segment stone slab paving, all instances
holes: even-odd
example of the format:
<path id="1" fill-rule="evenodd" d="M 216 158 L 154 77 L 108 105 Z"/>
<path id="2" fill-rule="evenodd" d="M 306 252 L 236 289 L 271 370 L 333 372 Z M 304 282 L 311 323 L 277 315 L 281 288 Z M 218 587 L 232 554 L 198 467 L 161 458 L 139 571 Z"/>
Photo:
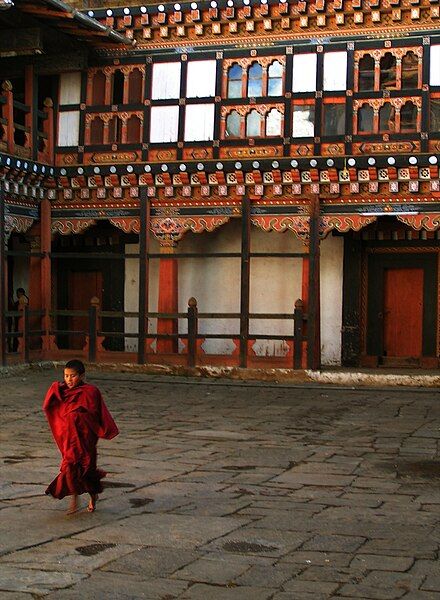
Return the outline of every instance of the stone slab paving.
<path id="1" fill-rule="evenodd" d="M 108 471 L 106 488 L 93 515 L 85 511 L 86 499 L 82 500 L 83 510 L 66 517 L 67 500 L 59 502 L 44 496 L 44 488 L 58 472 L 59 457 L 40 408 L 46 387 L 61 373 L 28 371 L 0 381 L 1 426 L 0 431 L 0 600 L 90 600 L 181 599 L 196 600 L 388 600 L 431 600 L 440 598 L 440 464 L 440 401 L 436 389 L 348 389 L 158 376 L 132 373 L 89 372 L 89 380 L 100 386 L 122 432 L 115 440 L 99 443 L 99 464 Z"/>

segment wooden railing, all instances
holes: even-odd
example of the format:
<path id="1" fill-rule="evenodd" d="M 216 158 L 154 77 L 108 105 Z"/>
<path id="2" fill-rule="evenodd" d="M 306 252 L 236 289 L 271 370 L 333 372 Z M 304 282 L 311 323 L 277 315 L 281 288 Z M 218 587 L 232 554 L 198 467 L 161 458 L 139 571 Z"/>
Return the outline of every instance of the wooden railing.
<path id="1" fill-rule="evenodd" d="M 101 311 L 98 298 L 92 298 L 89 310 L 58 310 L 50 312 L 52 323 L 58 323 L 60 318 L 82 318 L 87 325 L 81 329 L 55 327 L 48 331 L 30 328 L 30 323 L 39 322 L 45 312 L 31 310 L 26 306 L 20 311 L 8 311 L 5 315 L 9 322 L 6 344 L 12 357 L 15 353 L 24 362 L 31 362 L 35 348 L 39 358 L 46 358 L 42 348 L 51 348 L 59 356 L 73 351 L 68 342 L 61 351 L 56 344 L 58 339 L 71 340 L 78 336 L 82 338 L 81 347 L 74 352 L 90 362 L 114 362 L 115 351 L 103 349 L 103 341 L 113 339 L 136 339 L 138 343 L 138 363 L 144 362 L 139 358 L 152 353 L 141 352 L 141 346 L 159 340 L 176 339 L 182 341 L 186 347 L 184 352 L 177 355 L 184 358 L 188 367 L 194 367 L 198 365 L 202 356 L 200 348 L 202 342 L 209 339 L 238 341 L 240 348 L 239 366 L 248 367 L 248 352 L 249 344 L 257 340 L 274 340 L 283 341 L 288 344 L 291 352 L 290 368 L 299 369 L 305 366 L 304 342 L 308 341 L 304 333 L 307 316 L 304 312 L 302 300 L 297 300 L 292 313 L 249 313 L 249 320 L 286 320 L 291 322 L 291 335 L 258 333 L 240 335 L 240 331 L 211 333 L 200 333 L 199 326 L 200 320 L 235 320 L 240 323 L 241 313 L 203 313 L 198 311 L 197 299 L 189 298 L 187 311 L 171 313 L 146 312 L 145 319 L 169 319 L 186 321 L 187 333 L 148 333 L 144 336 L 126 331 L 124 327 L 119 331 L 107 331 L 102 328 L 103 320 L 115 319 L 139 318 L 139 312 Z M 41 343 L 46 335 L 50 338 L 49 343 Z M 163 354 L 164 362 L 172 356 Z M 203 354 L 204 358 L 209 361 L 209 355 Z M 129 354 L 123 350 L 122 356 Z"/>

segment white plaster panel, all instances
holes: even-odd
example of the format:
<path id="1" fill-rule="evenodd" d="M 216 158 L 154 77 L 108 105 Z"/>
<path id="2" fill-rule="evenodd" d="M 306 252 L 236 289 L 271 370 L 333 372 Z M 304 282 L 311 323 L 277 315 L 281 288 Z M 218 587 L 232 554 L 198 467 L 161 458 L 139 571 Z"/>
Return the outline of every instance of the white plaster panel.
<path id="1" fill-rule="evenodd" d="M 178 136 L 179 114 L 179 106 L 153 106 L 151 110 L 150 139 L 150 143 L 165 143 L 177 141 Z"/>
<path id="2" fill-rule="evenodd" d="M 440 86 L 440 44 L 436 45 L 432 45 L 430 49 L 430 85 L 436 86 Z"/>
<path id="3" fill-rule="evenodd" d="M 191 98 L 196 97 L 198 98 L 215 96 L 216 76 L 216 71 L 217 61 L 213 60 L 205 60 L 203 61 L 189 61 L 187 69 L 187 84 L 186 97 Z"/>
<path id="4" fill-rule="evenodd" d="M 185 141 L 197 141 L 212 140 L 214 133 L 214 103 L 209 104 L 201 104 L 187 105 L 185 113 L 185 122 L 184 137 Z"/>
<path id="5" fill-rule="evenodd" d="M 334 365 L 340 365 L 341 361 L 341 344 L 342 310 L 343 264 L 343 237 L 334 237 L 330 235 L 321 244 L 321 283 L 320 287 L 321 301 L 321 342 L 322 364 L 327 366 Z"/>
<path id="6" fill-rule="evenodd" d="M 80 115 L 79 111 L 68 111 L 59 113 L 58 145 L 66 147 L 71 146 L 77 146 L 79 142 L 79 129 Z"/>
<path id="7" fill-rule="evenodd" d="M 139 307 L 138 299 L 139 295 L 139 258 L 126 258 L 125 263 L 124 302 L 124 312 L 137 312 Z M 158 301 L 158 260 L 149 260 L 149 310 L 152 312 L 157 311 Z M 135 317 L 125 317 L 125 332 L 130 333 L 138 333 L 138 319 Z M 138 349 L 138 342 L 136 338 L 126 338 L 125 339 L 125 351 L 136 352 Z M 139 252 L 139 244 L 125 244 L 125 252 L 134 254 Z M 148 324 L 148 333 L 157 332 L 157 319 L 149 319 Z M 150 252 L 158 252 L 158 246 L 153 239 L 150 244 Z"/>
<path id="8" fill-rule="evenodd" d="M 346 90 L 347 72 L 347 52 L 343 51 L 337 52 L 326 52 L 324 55 L 324 66 L 323 89 L 326 91 L 341 90 Z"/>
<path id="9" fill-rule="evenodd" d="M 60 105 L 80 104 L 81 100 L 81 72 L 71 72 L 69 73 L 62 73 L 60 76 L 60 92 L 59 101 Z"/>
<path id="10" fill-rule="evenodd" d="M 302 281 L 302 258 L 275 258 L 264 257 L 251 259 L 250 281 L 250 313 L 281 313 L 293 315 L 295 301 L 301 297 Z M 305 252 L 305 246 L 289 231 L 284 233 L 266 232 L 254 227 L 251 231 L 251 251 L 256 252 Z M 276 320 L 272 319 L 251 319 L 249 325 L 250 333 L 255 334 L 293 335 L 293 318 Z M 253 349 L 258 356 L 284 356 L 288 350 L 287 344 L 282 340 L 256 340 Z"/>
<path id="11" fill-rule="evenodd" d="M 152 99 L 177 99 L 180 95 L 180 86 L 181 66 L 180 62 L 174 62 L 170 63 L 157 63 L 153 65 L 152 82 Z"/>
<path id="12" fill-rule="evenodd" d="M 302 54 L 295 54 L 293 57 L 293 71 L 292 92 L 310 92 L 316 90 L 317 66 L 317 57 L 316 53 L 304 53 Z"/>
<path id="13" fill-rule="evenodd" d="M 179 252 L 200 252 L 201 258 L 179 259 L 179 311 L 183 312 L 187 310 L 189 298 L 194 296 L 197 300 L 199 312 L 240 313 L 240 258 L 202 258 L 204 254 L 208 252 L 240 252 L 240 222 L 233 221 L 210 233 L 193 234 L 189 232 L 179 244 Z M 239 319 L 199 319 L 199 333 L 216 333 L 239 334 Z M 235 347 L 231 340 L 206 340 L 202 346 L 207 354 L 231 354 Z M 179 320 L 179 332 L 187 332 L 187 320 Z"/>

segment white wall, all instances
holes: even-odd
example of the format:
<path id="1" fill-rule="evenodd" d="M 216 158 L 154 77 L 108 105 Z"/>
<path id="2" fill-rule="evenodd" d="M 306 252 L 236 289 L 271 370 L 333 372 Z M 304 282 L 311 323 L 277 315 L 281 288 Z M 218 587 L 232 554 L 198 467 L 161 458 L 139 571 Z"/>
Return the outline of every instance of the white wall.
<path id="1" fill-rule="evenodd" d="M 211 233 L 194 234 L 188 232 L 178 246 L 177 251 L 182 253 L 193 252 L 200 253 L 201 258 L 179 259 L 178 267 L 179 293 L 179 312 L 186 312 L 189 298 L 193 296 L 197 299 L 199 312 L 240 313 L 240 258 L 203 258 L 204 254 L 210 252 L 241 252 L 241 220 L 234 220 Z M 294 303 L 301 295 L 302 259 L 280 258 L 253 258 L 251 265 L 250 311 L 256 313 L 293 313 Z M 251 227 L 251 251 L 302 252 L 304 247 L 291 232 L 280 234 L 272 232 L 267 233 L 255 227 Z M 138 311 L 138 259 L 127 259 L 125 281 L 125 311 Z M 250 323 L 250 333 L 293 335 L 293 321 L 253 319 Z M 239 319 L 199 319 L 199 333 L 225 333 L 239 337 Z M 281 356 L 286 353 L 288 347 L 281 341 L 257 340 L 253 349 L 258 355 Z M 232 340 L 206 340 L 202 346 L 206 353 L 229 354 L 236 348 Z M 149 294 L 151 311 L 157 310 L 158 292 L 158 260 L 151 260 Z M 126 332 L 137 332 L 137 319 L 126 318 Z M 133 351 L 137 350 L 137 340 L 126 338 L 125 349 Z M 186 332 L 187 322 L 182 318 L 179 323 L 179 332 Z M 138 252 L 138 245 L 126 245 L 126 252 Z M 156 324 L 153 320 L 149 325 L 149 331 L 155 331 Z"/>
<path id="2" fill-rule="evenodd" d="M 329 235 L 321 244 L 321 284 L 320 288 L 321 300 L 321 343 L 322 365 L 341 365 L 341 343 L 342 309 L 343 263 L 343 236 L 335 237 Z"/>
<path id="3" fill-rule="evenodd" d="M 199 252 L 202 258 L 179 259 L 178 265 L 179 297 L 179 312 L 186 312 L 189 298 L 193 296 L 197 299 L 199 312 L 240 313 L 240 258 L 203 258 L 204 254 L 210 252 L 240 252 L 241 242 L 240 220 L 234 220 L 211 233 L 194 234 L 188 232 L 178 246 L 177 251 L 182 253 Z M 250 313 L 293 313 L 295 301 L 301 297 L 302 275 L 302 260 L 293 258 L 251 258 Z M 321 243 L 321 327 L 322 361 L 324 365 L 340 365 L 341 351 L 343 256 L 343 238 L 330 236 Z M 283 233 L 265 232 L 255 227 L 251 227 L 251 252 L 304 252 L 305 246 L 290 232 Z M 126 259 L 125 286 L 125 311 L 138 311 L 138 258 Z M 252 319 L 250 323 L 250 333 L 293 335 L 293 320 Z M 239 319 L 199 319 L 199 333 L 223 333 L 239 335 Z M 281 340 L 257 340 L 253 348 L 259 356 L 283 356 L 287 351 L 287 345 Z M 155 312 L 158 306 L 158 258 L 150 261 L 149 294 L 149 310 Z M 232 340 L 206 340 L 203 345 L 204 352 L 214 354 L 231 354 L 235 348 Z M 137 318 L 125 318 L 126 332 L 137 332 Z M 137 351 L 137 339 L 125 338 L 125 350 Z M 126 252 L 138 253 L 138 244 L 130 244 L 125 247 Z M 184 334 L 187 330 L 186 318 L 179 321 L 179 331 Z M 149 323 L 149 332 L 156 332 L 157 321 L 153 318 Z M 159 252 L 158 243 L 152 239 L 151 252 Z"/>

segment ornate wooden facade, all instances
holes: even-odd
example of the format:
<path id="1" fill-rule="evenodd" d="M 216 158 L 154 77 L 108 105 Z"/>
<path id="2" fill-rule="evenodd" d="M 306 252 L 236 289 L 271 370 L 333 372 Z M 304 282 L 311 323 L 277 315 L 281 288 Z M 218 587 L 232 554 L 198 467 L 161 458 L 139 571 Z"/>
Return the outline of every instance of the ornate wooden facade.
<path id="1" fill-rule="evenodd" d="M 199 252 L 189 253 L 182 244 L 190 232 L 218 239 L 232 222 L 241 221 L 240 252 L 230 253 L 240 260 L 240 310 L 229 318 L 239 320 L 240 331 L 228 337 L 235 340 L 240 364 L 245 367 L 256 346 L 248 322 L 259 317 L 250 311 L 250 264 L 252 231 L 287 233 L 299 240 L 300 248 L 283 254 L 301 262 L 301 298 L 307 321 L 303 331 L 307 357 L 301 364 L 316 368 L 321 362 L 320 332 L 328 325 L 320 319 L 320 307 L 333 300 L 320 294 L 320 247 L 328 237 L 337 237 L 344 249 L 340 266 L 342 299 L 339 346 L 342 364 L 374 366 L 379 364 L 437 367 L 440 354 L 439 228 L 440 224 L 440 69 L 439 2 L 434 0 L 258 0 L 211 1 L 168 5 L 156 4 L 87 9 L 84 13 L 107 31 L 106 43 L 95 39 L 82 65 L 42 66 L 16 67 L 23 79 L 11 77 L 11 60 L 0 57 L 0 76 L 5 73 L 0 100 L 0 187 L 4 202 L 3 234 L 9 244 L 1 261 L 14 269 L 14 256 L 28 256 L 31 307 L 42 314 L 43 344 L 35 343 L 35 350 L 46 356 L 74 346 L 61 316 L 51 318 L 51 311 L 85 309 L 61 290 L 63 267 L 72 269 L 71 260 L 89 260 L 112 289 L 99 298 L 108 320 L 107 337 L 102 335 L 101 351 L 121 351 L 128 346 L 106 344 L 105 339 L 138 339 L 137 360 L 143 363 L 152 354 L 179 355 L 179 343 L 187 344 L 184 333 L 179 339 L 179 259 L 199 259 Z M 138 259 L 136 316 L 127 316 L 127 262 Z M 151 312 L 151 260 L 158 261 L 156 311 Z M 15 278 L 5 273 L 2 279 L 3 313 Z M 85 244 L 115 247 L 105 258 Z M 118 274 L 101 265 L 112 259 L 126 268 Z M 225 256 L 217 242 L 205 255 Z M 286 338 L 285 360 L 293 354 L 293 341 Z M 126 326 L 129 318 L 137 319 L 136 332 L 130 334 Z M 41 93 L 48 88 L 47 74 L 53 95 L 46 100 Z M 46 17 L 41 9 L 34 8 L 35 17 Z M 280 252 L 259 255 L 280 258 Z M 14 100 L 14 88 L 24 91 Z M 3 317 L 3 341 L 8 337 Z"/>

